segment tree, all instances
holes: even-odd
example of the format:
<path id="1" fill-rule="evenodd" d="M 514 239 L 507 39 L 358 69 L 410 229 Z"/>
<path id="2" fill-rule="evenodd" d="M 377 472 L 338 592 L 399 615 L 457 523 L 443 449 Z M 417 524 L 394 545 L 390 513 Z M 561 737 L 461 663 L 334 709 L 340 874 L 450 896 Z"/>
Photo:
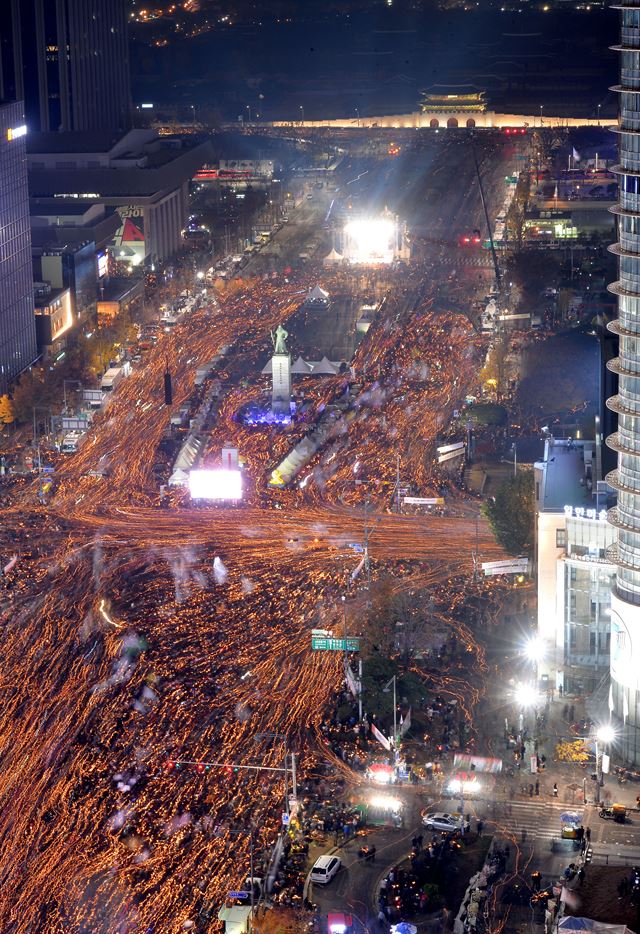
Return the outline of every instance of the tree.
<path id="1" fill-rule="evenodd" d="M 15 421 L 15 415 L 12 403 L 8 395 L 4 395 L 0 396 L 0 423 L 9 425 Z"/>
<path id="2" fill-rule="evenodd" d="M 370 605 L 365 612 L 363 620 L 363 647 L 364 657 L 377 655 L 385 659 L 400 657 L 404 664 L 408 664 L 415 653 L 418 637 L 424 626 L 424 603 L 417 592 L 404 591 L 394 592 L 392 578 L 383 578 L 372 588 Z"/>
<path id="3" fill-rule="evenodd" d="M 29 370 L 21 375 L 19 380 L 12 389 L 11 401 L 16 421 L 21 422 L 27 422 L 33 419 L 34 407 L 49 407 L 52 403 L 52 398 L 43 380 Z"/>
<path id="4" fill-rule="evenodd" d="M 568 741 L 560 742 L 556 745 L 555 752 L 555 759 L 558 761 L 574 763 L 581 763 L 589 761 L 589 753 L 583 740 L 577 740 L 573 741 Z"/>
<path id="5" fill-rule="evenodd" d="M 480 381 L 483 385 L 487 385 L 495 391 L 496 395 L 500 395 L 503 389 L 507 371 L 507 359 L 509 352 L 509 339 L 505 335 L 495 339 L 490 348 L 484 365 L 480 373 Z"/>
<path id="6" fill-rule="evenodd" d="M 492 403 L 477 403 L 472 406 L 469 411 L 470 416 L 478 425 L 495 425 L 497 426 L 506 424 L 508 417 L 508 411 L 504 406 Z"/>
<path id="7" fill-rule="evenodd" d="M 253 922 L 253 929 L 256 934 L 305 934 L 308 930 L 308 922 L 303 912 L 299 909 L 283 906 L 279 906 L 268 909 L 263 909 L 256 912 Z"/>
<path id="8" fill-rule="evenodd" d="M 532 549 L 535 511 L 534 500 L 534 483 L 533 472 L 522 467 L 514 477 L 507 479 L 498 489 L 494 498 L 483 505 L 483 510 L 489 521 L 498 543 L 509 553 L 515 555 L 528 552 Z"/>

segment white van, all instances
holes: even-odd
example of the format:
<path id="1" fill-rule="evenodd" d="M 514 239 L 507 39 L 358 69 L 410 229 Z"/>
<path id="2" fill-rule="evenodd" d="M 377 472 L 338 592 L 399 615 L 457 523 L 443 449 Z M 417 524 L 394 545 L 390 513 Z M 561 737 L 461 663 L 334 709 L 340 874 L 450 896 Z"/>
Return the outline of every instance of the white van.
<path id="1" fill-rule="evenodd" d="M 341 860 L 338 856 L 324 855 L 317 859 L 311 871 L 310 878 L 312 883 L 321 884 L 328 884 L 338 872 L 341 867 Z"/>
<path id="2" fill-rule="evenodd" d="M 73 453 L 77 451 L 85 433 L 80 431 L 75 430 L 67 433 L 63 438 L 61 446 L 61 453 L 65 454 L 69 453 Z"/>

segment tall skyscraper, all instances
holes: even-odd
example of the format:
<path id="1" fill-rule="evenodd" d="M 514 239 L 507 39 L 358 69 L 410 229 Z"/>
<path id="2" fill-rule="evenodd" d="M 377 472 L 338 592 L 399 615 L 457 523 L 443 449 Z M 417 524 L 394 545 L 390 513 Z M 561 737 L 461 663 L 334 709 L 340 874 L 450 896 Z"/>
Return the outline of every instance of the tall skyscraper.
<path id="1" fill-rule="evenodd" d="M 0 103 L 0 393 L 5 393 L 8 383 L 34 361 L 37 355 L 35 323 L 28 190 L 27 186 L 26 131 L 22 102 Z"/>
<path id="2" fill-rule="evenodd" d="M 131 124 L 131 103 L 126 9 L 125 0 L 5 0 L 0 5 L 0 98 L 24 100 L 29 130 L 51 131 L 128 130 Z"/>
<path id="3" fill-rule="evenodd" d="M 618 467 L 605 478 L 617 492 L 617 507 L 609 511 L 609 521 L 617 528 L 617 544 L 613 546 L 612 556 L 617 566 L 616 580 L 611 607 L 611 687 L 609 706 L 619 722 L 621 749 L 630 762 L 640 762 L 640 0 L 632 0 L 613 7 L 621 11 L 621 40 L 614 49 L 620 53 L 620 84 L 613 89 L 619 94 L 618 146 L 620 163 L 614 170 L 618 176 L 619 188 L 618 205 L 612 209 L 617 216 L 618 242 L 609 249 L 618 256 L 618 280 L 608 287 L 618 300 L 618 318 L 608 326 L 619 338 L 619 356 L 607 364 L 609 369 L 618 376 L 618 394 L 607 400 L 607 405 L 618 416 L 618 431 L 607 438 L 607 445 L 618 454 Z"/>

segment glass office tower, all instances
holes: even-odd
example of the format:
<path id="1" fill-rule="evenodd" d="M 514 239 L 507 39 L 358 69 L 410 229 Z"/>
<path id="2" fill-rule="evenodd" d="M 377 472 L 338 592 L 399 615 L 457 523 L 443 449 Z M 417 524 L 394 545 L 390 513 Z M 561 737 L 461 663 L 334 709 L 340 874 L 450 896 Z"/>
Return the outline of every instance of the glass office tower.
<path id="1" fill-rule="evenodd" d="M 20 102 L 0 103 L 0 393 L 6 392 L 8 383 L 33 362 L 37 355 L 34 309 L 33 284 L 25 138 L 26 134 L 23 106 Z"/>

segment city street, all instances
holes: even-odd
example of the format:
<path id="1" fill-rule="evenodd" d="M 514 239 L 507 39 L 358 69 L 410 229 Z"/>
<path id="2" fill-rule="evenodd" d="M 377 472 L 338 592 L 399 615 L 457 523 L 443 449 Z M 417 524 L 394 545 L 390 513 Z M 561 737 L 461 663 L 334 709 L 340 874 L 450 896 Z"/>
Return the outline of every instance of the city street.
<path id="1" fill-rule="evenodd" d="M 3 584 L 2 621 L 7 682 L 0 726 L 12 739 L 4 754 L 0 793 L 5 913 L 45 930 L 63 917 L 108 932 L 124 918 L 163 927 L 213 911 L 248 872 L 250 824 L 266 852 L 276 837 L 281 780 L 253 767 L 279 767 L 286 747 L 296 752 L 301 775 L 326 757 L 319 730 L 342 680 L 341 657 L 309 650 L 310 628 L 339 626 L 341 598 L 354 565 L 351 543 L 363 540 L 363 502 L 370 497 L 370 552 L 374 579 L 392 567 L 397 591 L 430 588 L 452 606 L 469 589 L 475 550 L 484 560 L 501 556 L 475 501 L 466 499 L 429 455 L 463 395 L 474 385 L 483 345 L 464 316 L 448 314 L 441 306 L 470 287 L 479 270 L 466 264 L 454 284 L 440 261 L 443 250 L 467 260 L 457 243 L 400 271 L 380 272 L 388 296 L 382 317 L 359 347 L 353 365 L 360 381 L 357 414 L 341 437 L 329 472 L 320 452 L 308 488 L 273 492 L 264 483 L 303 425 L 286 434 L 252 432 L 233 419 L 240 403 L 264 389 L 260 370 L 271 331 L 295 312 L 305 291 L 319 282 L 331 293 L 344 289 L 350 273 L 327 273 L 314 260 L 297 271 L 264 281 L 255 279 L 192 312 L 160 338 L 97 419 L 85 444 L 61 463 L 45 505 L 39 502 L 35 482 L 16 487 L 0 533 L 3 553 L 18 560 Z M 177 406 L 191 396 L 196 368 L 228 344 L 228 371 L 249 380 L 249 389 L 224 375 L 222 403 L 209 442 L 213 457 L 224 442 L 235 441 L 245 462 L 246 497 L 239 507 L 198 509 L 185 502 L 162 508 L 151 470 L 167 419 L 161 388 L 165 365 L 171 372 Z M 402 446 L 401 469 L 420 493 L 446 488 L 460 515 L 405 517 L 388 511 L 397 466 L 392 446 Z M 426 200 L 425 212 L 439 211 L 450 233 L 481 222 L 472 172 L 451 214 Z M 337 377 L 315 396 L 318 406 L 343 389 Z M 441 620 L 473 645 L 468 625 Z M 401 855 L 407 836 L 400 835 L 383 857 Z M 365 888 L 377 867 L 354 867 Z M 461 163 L 446 152 L 451 186 Z M 256 746 L 256 736 L 277 730 L 276 740 Z M 362 486 L 353 486 L 355 460 L 361 463 Z M 473 699 L 463 709 L 473 718 Z M 374 405 L 364 400 L 382 391 Z"/>

